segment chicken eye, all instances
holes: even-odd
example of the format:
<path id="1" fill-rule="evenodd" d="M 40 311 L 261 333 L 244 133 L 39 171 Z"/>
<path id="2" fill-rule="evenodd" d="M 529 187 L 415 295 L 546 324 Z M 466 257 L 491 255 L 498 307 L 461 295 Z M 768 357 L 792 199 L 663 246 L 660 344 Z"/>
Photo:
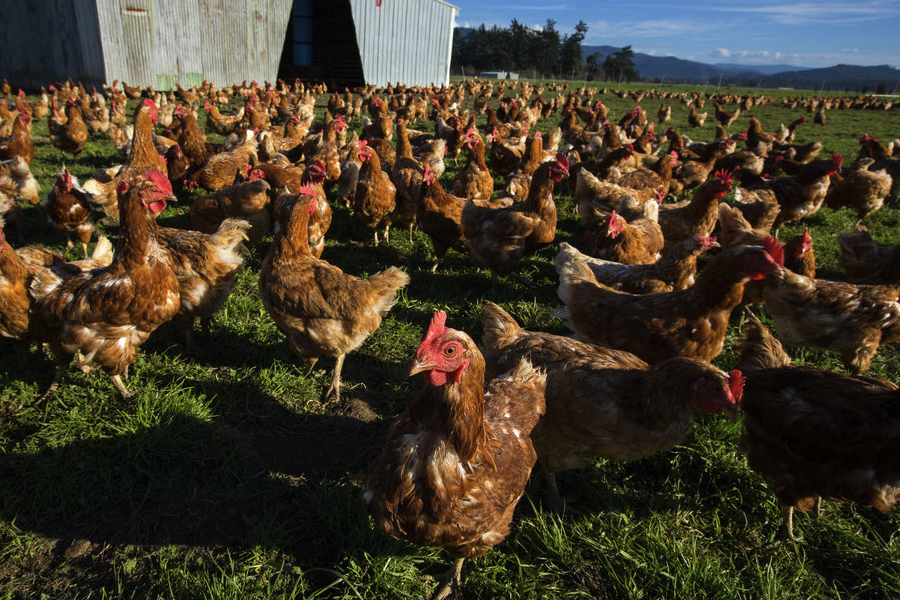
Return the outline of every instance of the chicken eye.
<path id="1" fill-rule="evenodd" d="M 456 356 L 458 349 L 456 345 L 448 345 L 443 350 L 443 355 L 447 358 L 452 358 Z"/>

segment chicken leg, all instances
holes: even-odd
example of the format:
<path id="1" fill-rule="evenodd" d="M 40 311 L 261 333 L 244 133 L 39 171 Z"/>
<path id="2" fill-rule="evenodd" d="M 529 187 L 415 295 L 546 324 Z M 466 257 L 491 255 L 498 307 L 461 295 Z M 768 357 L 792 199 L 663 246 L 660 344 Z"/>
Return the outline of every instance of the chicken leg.
<path id="1" fill-rule="evenodd" d="M 421 579 L 426 580 L 436 580 L 440 584 L 429 599 L 432 600 L 443 600 L 451 594 L 457 595 L 460 587 L 462 566 L 465 559 L 461 557 L 456 559 L 453 567 L 443 573 L 436 576 L 422 576 Z"/>
<path id="2" fill-rule="evenodd" d="M 340 403 L 340 390 L 341 384 L 340 379 L 340 375 L 345 356 L 345 354 L 341 354 L 337 357 L 331 385 L 325 393 L 323 399 L 323 403 L 327 404 L 330 396 L 334 393 L 336 401 Z"/>

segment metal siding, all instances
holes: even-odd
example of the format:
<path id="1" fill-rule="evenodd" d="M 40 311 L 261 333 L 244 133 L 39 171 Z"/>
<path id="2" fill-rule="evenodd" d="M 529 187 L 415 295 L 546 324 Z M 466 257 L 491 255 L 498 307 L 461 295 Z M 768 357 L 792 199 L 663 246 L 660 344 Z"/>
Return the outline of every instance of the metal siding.
<path id="1" fill-rule="evenodd" d="M 32 0 L 28 2 L 11 2 L 0 11 L 0 33 L 4 42 L 0 55 L 0 71 L 12 84 L 32 88 L 70 77 L 88 84 L 110 83 L 115 78 L 131 84 L 166 89 L 177 81 L 188 87 L 207 78 L 216 85 L 228 85 L 244 79 L 275 81 L 292 2 L 287 0 Z M 36 44 L 32 40 L 35 31 L 47 32 L 47 38 Z"/>
<path id="2" fill-rule="evenodd" d="M 376 6 L 375 0 L 350 0 L 366 83 L 382 86 L 398 82 L 410 85 L 449 84 L 449 48 L 452 43 L 453 20 L 459 9 L 440 0 L 384 0 L 381 7 Z"/>

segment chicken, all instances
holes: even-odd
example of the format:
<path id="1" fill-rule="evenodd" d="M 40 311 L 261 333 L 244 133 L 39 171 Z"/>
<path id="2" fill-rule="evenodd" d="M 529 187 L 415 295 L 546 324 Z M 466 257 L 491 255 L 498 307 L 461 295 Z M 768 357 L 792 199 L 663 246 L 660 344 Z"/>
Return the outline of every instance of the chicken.
<path id="1" fill-rule="evenodd" d="M 527 140 L 526 149 L 518 166 L 507 178 L 506 194 L 515 201 L 521 201 L 526 198 L 532 177 L 534 172 L 543 161 L 544 153 L 541 134 L 538 130 L 534 135 Z"/>
<path id="2" fill-rule="evenodd" d="M 205 134 L 200 127 L 192 110 L 187 109 L 179 103 L 175 108 L 173 114 L 176 123 L 181 124 L 176 140 L 182 151 L 189 161 L 191 170 L 195 170 L 204 166 L 215 153 L 215 149 L 211 143 L 207 141 Z"/>
<path id="3" fill-rule="evenodd" d="M 824 203 L 830 183 L 830 176 L 838 171 L 841 165 L 840 155 L 834 155 L 828 159 L 818 159 L 803 166 L 801 170 L 797 175 L 774 178 L 765 183 L 765 187 L 773 190 L 781 208 L 773 225 L 776 237 L 781 226 L 798 220 L 816 213 Z"/>
<path id="4" fill-rule="evenodd" d="M 18 191 L 16 183 L 8 174 L 0 174 L 0 228 L 6 227 L 7 225 L 16 227 L 18 234 L 18 241 L 20 244 L 24 243 L 24 233 L 22 223 L 22 209 L 16 202 L 16 198 Z"/>
<path id="5" fill-rule="evenodd" d="M 421 545 L 444 547 L 455 559 L 455 566 L 446 574 L 431 600 L 439 600 L 458 593 L 464 558 L 481 556 L 507 536 L 516 506 L 522 495 L 537 457 L 529 436 L 543 411 L 545 376 L 523 360 L 509 372 L 485 384 L 485 362 L 480 352 L 468 334 L 445 327 L 446 314 L 439 310 L 434 317 L 410 367 L 410 375 L 424 372 L 426 385 L 388 429 L 384 452 L 369 465 L 362 505 L 373 518 L 377 527 L 386 533 Z"/>
<path id="6" fill-rule="evenodd" d="M 246 233 L 248 246 L 253 247 L 269 232 L 270 218 L 266 206 L 269 202 L 268 191 L 272 188 L 265 180 L 260 178 L 234 185 L 197 199 L 192 203 L 188 215 L 190 228 L 207 234 L 215 234 L 223 221 L 229 218 L 239 218 L 247 221 L 252 225 Z"/>
<path id="7" fill-rule="evenodd" d="M 49 133 L 51 142 L 55 147 L 68 154 L 76 156 L 82 151 L 89 136 L 89 131 L 83 119 L 80 105 L 72 99 L 68 99 L 65 111 L 67 120 L 62 125 L 51 121 L 49 125 Z"/>
<path id="8" fill-rule="evenodd" d="M 276 234 L 260 268 L 259 289 L 264 307 L 279 329 L 287 336 L 291 349 L 304 360 L 314 364 L 321 355 L 337 357 L 331 387 L 325 393 L 326 401 L 333 392 L 340 401 L 340 376 L 345 355 L 360 346 L 380 325 L 383 317 L 396 302 L 398 290 L 409 282 L 409 276 L 398 268 L 392 267 L 363 279 L 344 273 L 338 268 L 311 255 L 308 243 L 308 220 L 317 208 L 315 199 L 297 195 L 284 228 Z"/>
<path id="9" fill-rule="evenodd" d="M 30 282 L 38 267 L 27 263 L 7 242 L 2 229 L 0 229 L 0 336 L 25 341 L 42 341 L 48 336 L 43 331 L 42 322 L 32 313 L 32 299 L 29 293 Z"/>
<path id="10" fill-rule="evenodd" d="M 718 220 L 719 210 L 719 201 L 730 191 L 733 181 L 730 174 L 723 172 L 718 172 L 713 179 L 708 180 L 695 190 L 689 203 L 683 206 L 666 210 L 664 206 L 660 207 L 658 221 L 667 247 L 694 236 L 708 236 L 712 234 Z"/>
<path id="11" fill-rule="evenodd" d="M 378 154 L 369 148 L 365 140 L 361 140 L 358 145 L 358 152 L 359 158 L 362 162 L 357 179 L 357 184 L 353 199 L 354 212 L 358 213 L 366 226 L 375 229 L 374 238 L 376 247 L 379 243 L 377 227 L 384 225 L 385 229 L 384 233 L 385 243 L 389 243 L 389 230 L 396 208 L 396 189 L 389 176 L 381 167 L 381 162 Z"/>
<path id="12" fill-rule="evenodd" d="M 114 177 L 106 181 L 92 179 L 85 181 L 83 188 L 91 197 L 91 203 L 99 208 L 110 217 L 117 218 L 119 204 L 117 190 L 119 183 L 124 181 L 127 185 L 132 187 L 142 180 L 148 170 L 167 172 L 165 161 L 158 153 L 153 143 L 153 127 L 158 118 L 158 108 L 149 98 L 136 107 L 132 123 L 134 130 L 132 145 L 128 157 Z"/>
<path id="13" fill-rule="evenodd" d="M 121 233 L 112 263 L 107 267 L 62 280 L 49 270 L 42 270 L 34 278 L 30 290 L 37 303 L 37 308 L 51 333 L 47 344 L 59 364 L 51 385 L 41 399 L 47 398 L 56 388 L 73 357 L 80 354 L 79 366 L 93 362 L 99 364 L 111 377 L 117 389 L 124 398 L 133 397 L 121 380 L 121 375 L 135 359 L 138 348 L 158 326 L 172 318 L 179 310 L 179 287 L 176 277 L 161 251 L 157 238 L 157 225 L 151 213 L 160 213 L 172 197 L 171 185 L 162 171 L 148 171 L 142 180 L 130 187 L 126 182 L 119 183 L 119 209 Z"/>
<path id="14" fill-rule="evenodd" d="M 593 465 L 597 457 L 613 460 L 634 460 L 673 448 L 687 436 L 696 409 L 711 413 L 726 412 L 732 420 L 736 419 L 739 393 L 735 388 L 736 380 L 710 364 L 694 358 L 674 357 L 652 366 L 628 352 L 606 348 L 547 333 L 526 331 L 496 304 L 487 301 L 482 315 L 484 356 L 490 372 L 505 372 L 523 359 L 546 371 L 545 401 L 546 411 L 530 435 L 539 460 L 547 476 L 553 509 L 559 510 L 563 506 L 555 481 L 556 472 Z"/>
<path id="15" fill-rule="evenodd" d="M 594 232 L 585 232 L 588 243 L 588 254 L 593 257 L 628 265 L 652 264 L 658 260 L 664 244 L 662 232 L 657 221 L 658 213 L 658 205 L 653 201 L 645 202 L 643 216 L 628 222 L 613 210 L 603 227 Z"/>
<path id="16" fill-rule="evenodd" d="M 91 255 L 85 259 L 69 261 L 62 255 L 47 249 L 39 245 L 31 245 L 17 249 L 16 252 L 28 265 L 49 268 L 59 276 L 64 278 L 87 271 L 108 266 L 112 261 L 114 253 L 114 248 L 111 241 L 106 236 L 99 236 Z"/>
<path id="17" fill-rule="evenodd" d="M 30 130 L 31 116 L 27 113 L 21 112 L 15 120 L 13 126 L 12 132 L 10 137 L 4 140 L 0 141 L 0 160 L 9 160 L 19 157 L 23 158 L 26 163 L 30 163 L 34 158 L 35 150 Z"/>
<path id="18" fill-rule="evenodd" d="M 808 511 L 822 496 L 868 505 L 887 513 L 900 497 L 900 479 L 895 458 L 900 450 L 900 416 L 898 412 L 900 393 L 893 382 L 869 377 L 849 376 L 811 367 L 792 366 L 778 343 L 760 323 L 747 320 L 744 338 L 739 346 L 741 365 L 748 365 L 741 403 L 743 411 L 743 432 L 739 442 L 751 468 L 762 476 L 773 490 L 781 507 L 782 521 L 776 540 L 793 539 L 793 508 Z"/>
<path id="19" fill-rule="evenodd" d="M 250 228 L 250 222 L 238 219 L 225 219 L 214 234 L 207 234 L 197 231 L 160 227 L 157 234 L 159 244 L 178 281 L 180 301 L 179 311 L 171 318 L 173 322 L 185 331 L 187 352 L 191 352 L 193 348 L 193 327 L 195 319 L 199 318 L 203 333 L 208 335 L 211 316 L 224 305 L 232 288 L 235 276 L 243 266 L 244 260 L 242 254 L 246 249 L 241 243 L 247 239 L 246 231 Z"/>
<path id="20" fill-rule="evenodd" d="M 809 234 L 808 228 L 806 228 L 803 233 L 798 234 L 790 239 L 784 246 L 785 262 L 784 266 L 795 273 L 808 277 L 815 277 L 816 265 L 812 238 Z"/>
<path id="21" fill-rule="evenodd" d="M 258 143 L 252 130 L 248 130 L 243 142 L 230 151 L 224 151 L 211 155 L 205 164 L 190 175 L 185 182 L 188 185 L 195 183 L 207 190 L 214 192 L 222 190 L 234 184 L 238 175 L 249 166 L 255 165 L 258 161 Z"/>
<path id="22" fill-rule="evenodd" d="M 767 276 L 760 284 L 760 294 L 767 311 L 772 316 L 779 339 L 791 346 L 812 346 L 838 352 L 845 367 L 853 374 L 861 374 L 867 370 L 880 345 L 900 339 L 900 281 L 890 285 L 857 285 L 802 276 L 785 268 Z"/>
<path id="23" fill-rule="evenodd" d="M 760 231 L 753 228 L 738 207 L 721 202 L 718 207 L 718 216 L 717 239 L 721 240 L 721 246 L 726 248 L 744 245 L 761 245 L 764 238 L 768 236 L 768 230 Z"/>
<path id="24" fill-rule="evenodd" d="M 454 179 L 452 193 L 456 196 L 479 199 L 489 199 L 493 193 L 494 185 L 493 179 L 488 169 L 485 159 L 485 151 L 484 142 L 479 134 L 471 128 L 466 131 L 466 146 L 469 151 L 469 158 L 465 166 L 459 171 Z"/>
<path id="25" fill-rule="evenodd" d="M 414 158 L 405 123 L 399 120 L 396 126 L 397 142 L 396 158 L 391 173 L 391 180 L 395 187 L 397 211 L 400 218 L 408 227 L 410 245 L 413 241 L 412 235 L 421 196 L 424 167 L 418 160 Z"/>
<path id="26" fill-rule="evenodd" d="M 227 116 L 222 115 L 218 109 L 214 104 L 207 101 L 203 107 L 207 112 L 207 120 L 206 122 L 211 130 L 223 136 L 227 136 L 234 132 L 236 126 L 242 119 L 244 115 L 244 109 L 242 106 L 235 114 Z"/>
<path id="27" fill-rule="evenodd" d="M 844 206 L 848 207 L 857 214 L 857 224 L 883 206 L 885 199 L 890 192 L 892 184 L 892 177 L 884 170 L 872 171 L 868 170 L 875 162 L 874 158 L 864 157 L 854 162 L 849 168 L 843 169 L 839 175 L 835 175 L 836 181 L 832 180 L 825 196 L 825 203 L 831 210 L 837 210 Z"/>
<path id="28" fill-rule="evenodd" d="M 689 125 L 694 128 L 701 128 L 704 124 L 708 113 L 698 113 L 693 103 L 689 107 L 689 112 L 687 120 Z"/>
<path id="29" fill-rule="evenodd" d="M 7 175 L 15 182 L 17 189 L 15 201 L 34 205 L 40 203 L 40 185 L 37 181 L 32 173 L 28 164 L 21 156 L 10 160 L 0 162 L 0 176 Z"/>
<path id="30" fill-rule="evenodd" d="M 900 156 L 896 155 L 897 149 L 895 145 L 895 155 L 891 154 L 886 147 L 882 144 L 874 137 L 864 133 L 859 139 L 860 146 L 860 150 L 857 161 L 861 158 L 872 158 L 876 160 L 871 167 L 876 171 L 884 170 L 892 179 L 891 187 L 888 198 L 897 199 L 900 195 Z"/>
<path id="31" fill-rule="evenodd" d="M 308 227 L 308 246 L 313 257 L 321 258 L 325 245 L 325 235 L 330 227 L 332 215 L 331 209 L 320 186 L 306 185 L 301 185 L 297 194 L 282 194 L 277 198 L 274 209 L 275 219 L 274 233 L 278 233 L 290 217 L 293 206 L 299 196 L 307 196 L 315 200 L 316 208 L 309 218 Z"/>
<path id="32" fill-rule="evenodd" d="M 715 238 L 698 236 L 685 240 L 667 249 L 656 262 L 648 264 L 626 264 L 600 259 L 583 254 L 567 243 L 561 243 L 557 260 L 565 261 L 579 259 L 587 263 L 599 283 L 620 291 L 636 294 L 656 293 L 680 290 L 693 285 L 697 266 L 697 257 L 708 249 L 720 247 Z"/>
<path id="33" fill-rule="evenodd" d="M 586 168 L 577 170 L 574 197 L 577 204 L 576 209 L 580 217 L 588 227 L 595 227 L 608 220 L 611 212 L 615 211 L 627 220 L 638 218 L 644 213 L 645 205 L 660 198 L 659 190 L 651 188 L 637 189 L 624 187 L 616 183 L 600 180 Z"/>
<path id="34" fill-rule="evenodd" d="M 677 356 L 687 356 L 710 361 L 722 351 L 730 312 L 740 303 L 746 282 L 780 269 L 783 263 L 782 249 L 771 239 L 766 248 L 743 246 L 723 250 L 709 261 L 697 276 L 694 285 L 682 290 L 657 294 L 635 295 L 616 291 L 598 283 L 587 263 L 580 260 L 565 260 L 565 256 L 557 256 L 556 268 L 560 278 L 558 294 L 568 310 L 569 326 L 583 340 L 630 352 L 652 364 Z"/>
<path id="35" fill-rule="evenodd" d="M 887 283 L 900 281 L 900 250 L 895 246 L 886 246 L 878 244 L 874 241 L 866 228 L 859 225 L 854 233 L 837 235 L 837 240 L 840 250 L 838 258 L 838 263 L 852 281 L 859 283 Z"/>
<path id="36" fill-rule="evenodd" d="M 91 208 L 88 195 L 78 184 L 77 179 L 73 178 L 67 168 L 63 167 L 54 184 L 44 199 L 44 207 L 49 221 L 54 225 L 67 232 L 76 231 L 83 247 L 84 257 L 88 256 L 87 248 L 94 230 L 94 225 L 91 219 Z M 67 239 L 68 247 L 72 245 L 71 240 Z"/>
<path id="37" fill-rule="evenodd" d="M 677 195 L 686 189 L 694 188 L 701 185 L 708 180 L 714 169 L 717 162 L 729 153 L 733 142 L 727 138 L 713 142 L 695 158 L 679 154 L 683 159 L 674 167 L 669 187 L 670 193 Z"/>
<path id="38" fill-rule="evenodd" d="M 826 124 L 827 120 L 825 106 L 823 102 L 818 108 L 815 113 L 813 120 L 815 124 L 822 126 Z"/>
<path id="39" fill-rule="evenodd" d="M 740 106 L 736 107 L 733 111 L 729 111 L 723 108 L 719 102 L 714 102 L 715 111 L 714 114 L 717 122 L 722 125 L 722 127 L 726 129 L 737 120 L 741 112 Z"/>
<path id="40" fill-rule="evenodd" d="M 543 163 L 534 173 L 528 197 L 524 202 L 513 204 L 505 208 L 494 208 L 479 206 L 474 199 L 469 199 L 463 209 L 461 223 L 463 236 L 475 261 L 490 267 L 492 274 L 492 293 L 497 294 L 498 276 L 512 273 L 524 257 L 552 243 L 555 237 L 557 217 L 556 207 L 552 197 L 554 184 L 568 174 L 568 160 L 559 153 L 556 160 Z"/>

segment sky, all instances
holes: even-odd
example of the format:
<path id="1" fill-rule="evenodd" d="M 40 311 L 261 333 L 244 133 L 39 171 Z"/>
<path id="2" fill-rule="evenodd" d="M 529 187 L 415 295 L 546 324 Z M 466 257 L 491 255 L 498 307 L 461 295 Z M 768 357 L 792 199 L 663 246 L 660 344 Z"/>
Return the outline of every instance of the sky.
<path id="1" fill-rule="evenodd" d="M 540 28 L 551 18 L 560 34 L 571 34 L 577 21 L 583 20 L 589 28 L 584 45 L 632 46 L 633 51 L 658 56 L 670 56 L 706 63 L 732 63 L 750 65 L 773 64 L 811 68 L 826 67 L 838 64 L 900 66 L 900 0 L 820 1 L 767 0 L 736 3 L 697 0 L 688 4 L 648 0 L 568 0 L 564 2 L 527 0 L 447 0 L 461 9 L 456 21 L 458 26 L 475 27 L 483 23 L 489 28 L 494 25 L 506 28 L 514 18 L 524 25 Z"/>

